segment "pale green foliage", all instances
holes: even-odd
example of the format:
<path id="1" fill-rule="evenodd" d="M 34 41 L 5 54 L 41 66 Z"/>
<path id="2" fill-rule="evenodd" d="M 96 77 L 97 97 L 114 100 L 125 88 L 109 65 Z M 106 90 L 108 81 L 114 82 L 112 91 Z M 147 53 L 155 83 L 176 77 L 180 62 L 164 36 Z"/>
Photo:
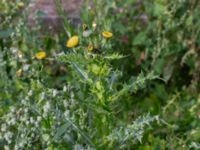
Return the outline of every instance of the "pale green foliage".
<path id="1" fill-rule="evenodd" d="M 140 89 L 144 88 L 145 85 L 148 80 L 152 80 L 160 77 L 158 76 L 153 74 L 153 72 L 150 73 L 146 75 L 148 76 L 144 76 L 144 73 L 139 74 L 137 78 L 136 79 L 132 81 L 133 80 L 129 81 L 132 83 L 128 84 L 124 84 L 123 88 L 114 95 L 113 94 L 110 98 L 110 101 L 114 101 L 119 98 L 119 97 L 128 93 L 129 92 L 133 92 L 135 93 Z"/>
<path id="2" fill-rule="evenodd" d="M 138 140 L 141 144 L 142 142 L 142 138 L 146 127 L 148 126 L 155 121 L 159 121 L 159 117 L 157 116 L 151 116 L 148 114 L 146 115 L 145 115 L 136 119 L 132 124 L 124 124 L 124 125 L 117 128 L 113 130 L 111 134 L 108 137 L 109 140 L 117 143 L 117 146 L 120 146 L 120 150 L 122 148 L 126 148 L 128 142 L 129 143 L 136 143 Z"/>

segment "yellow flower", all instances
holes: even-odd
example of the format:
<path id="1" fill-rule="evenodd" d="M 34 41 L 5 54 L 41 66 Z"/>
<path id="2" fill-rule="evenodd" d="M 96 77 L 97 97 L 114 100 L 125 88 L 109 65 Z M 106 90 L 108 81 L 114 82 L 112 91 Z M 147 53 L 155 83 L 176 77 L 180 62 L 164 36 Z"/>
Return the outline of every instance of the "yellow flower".
<path id="1" fill-rule="evenodd" d="M 22 75 L 22 69 L 20 69 L 16 71 L 16 76 L 19 77 Z"/>
<path id="2" fill-rule="evenodd" d="M 40 60 L 46 58 L 46 53 L 43 51 L 36 53 L 35 57 Z"/>
<path id="3" fill-rule="evenodd" d="M 92 44 L 90 44 L 89 46 L 88 44 L 87 50 L 90 52 L 94 50 L 94 48 Z"/>
<path id="4" fill-rule="evenodd" d="M 66 43 L 66 47 L 71 48 L 75 47 L 79 44 L 79 40 L 78 36 L 74 35 L 76 36 L 72 36 Z"/>
<path id="5" fill-rule="evenodd" d="M 113 33 L 108 31 L 103 31 L 105 32 L 102 32 L 103 37 L 106 38 L 111 38 L 113 35 Z"/>

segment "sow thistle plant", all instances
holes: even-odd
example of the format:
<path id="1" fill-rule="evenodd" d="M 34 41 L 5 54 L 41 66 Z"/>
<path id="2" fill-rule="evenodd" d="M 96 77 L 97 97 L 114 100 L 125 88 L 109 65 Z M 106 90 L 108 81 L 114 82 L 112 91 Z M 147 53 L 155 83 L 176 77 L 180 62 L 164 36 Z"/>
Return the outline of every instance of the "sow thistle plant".
<path id="1" fill-rule="evenodd" d="M 118 61 L 121 59 L 125 59 L 129 56 L 124 56 L 116 52 L 112 54 L 112 50 L 106 48 L 106 44 L 103 48 L 104 44 L 101 41 L 105 39 L 110 40 L 114 37 L 112 32 L 108 31 L 104 31 L 97 33 L 92 33 L 90 36 L 93 34 L 100 34 L 97 39 L 99 44 L 98 51 L 94 51 L 94 47 L 90 44 L 87 48 L 81 43 L 95 43 L 91 37 L 90 42 L 84 35 L 74 36 L 68 39 L 65 46 L 74 50 L 65 55 L 61 55 L 56 59 L 67 64 L 71 71 L 68 75 L 68 82 L 74 89 L 74 95 L 76 100 L 79 104 L 76 109 L 81 111 L 81 113 L 84 113 L 85 118 L 83 123 L 78 119 L 76 118 L 73 126 L 77 132 L 81 139 L 77 139 L 80 140 L 87 145 L 94 148 L 108 148 L 110 146 L 111 150 L 114 145 L 110 144 L 112 143 L 116 141 L 110 137 L 113 135 L 113 131 L 120 127 L 119 120 L 114 114 L 115 112 L 115 105 L 117 105 L 117 101 L 125 95 L 129 94 L 129 92 L 137 92 L 138 89 L 146 84 L 146 81 L 151 80 L 157 78 L 154 74 L 150 74 L 146 76 L 141 76 L 131 84 L 124 85 L 119 91 L 117 85 L 120 79 L 123 74 L 120 70 L 115 70 L 112 66 L 112 61 Z M 130 133 L 129 138 L 133 138 L 132 143 L 138 140 L 141 140 L 142 136 L 141 132 L 143 132 L 143 125 L 141 125 L 141 130 L 137 132 L 140 137 L 134 137 L 132 134 L 138 135 L 136 131 L 131 131 L 135 133 Z M 64 124 L 58 130 L 57 135 L 65 135 L 64 131 L 69 127 Z M 126 127 L 121 127 L 122 131 L 120 132 L 126 132 Z M 144 118 L 146 124 L 151 123 L 146 118 Z M 63 140 L 63 136 L 58 137 L 58 139 Z M 116 142 L 120 143 L 119 138 Z M 96 28 L 96 32 L 100 29 Z M 81 129 L 77 129 L 78 125 Z M 149 115 L 147 118 L 151 118 Z M 82 116 L 81 114 L 78 115 Z"/>

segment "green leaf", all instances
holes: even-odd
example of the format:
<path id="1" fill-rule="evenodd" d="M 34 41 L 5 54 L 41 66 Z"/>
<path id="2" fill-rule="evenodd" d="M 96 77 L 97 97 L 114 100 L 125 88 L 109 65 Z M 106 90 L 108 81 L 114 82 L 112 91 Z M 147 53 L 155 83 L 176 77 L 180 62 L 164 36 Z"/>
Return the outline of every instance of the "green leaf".
<path id="1" fill-rule="evenodd" d="M 165 81 L 168 81 L 171 77 L 173 73 L 175 65 L 174 67 L 173 62 L 174 61 L 172 61 L 168 63 L 164 66 L 163 73 L 163 77 Z"/>
<path id="2" fill-rule="evenodd" d="M 161 16 L 165 10 L 165 9 L 164 5 L 163 5 L 159 3 L 154 3 L 154 7 L 153 14 L 156 16 Z"/>
<path id="3" fill-rule="evenodd" d="M 191 14 L 186 20 L 186 24 L 189 28 L 193 23 L 193 16 Z"/>
<path id="4" fill-rule="evenodd" d="M 133 45 L 140 45 L 144 43 L 146 39 L 146 32 L 141 32 L 138 34 L 137 35 L 134 39 L 133 41 Z"/>
<path id="5" fill-rule="evenodd" d="M 70 125 L 70 123 L 66 123 L 59 128 L 58 129 L 54 137 L 54 139 L 59 140 L 60 137 L 65 133 L 67 129 Z"/>

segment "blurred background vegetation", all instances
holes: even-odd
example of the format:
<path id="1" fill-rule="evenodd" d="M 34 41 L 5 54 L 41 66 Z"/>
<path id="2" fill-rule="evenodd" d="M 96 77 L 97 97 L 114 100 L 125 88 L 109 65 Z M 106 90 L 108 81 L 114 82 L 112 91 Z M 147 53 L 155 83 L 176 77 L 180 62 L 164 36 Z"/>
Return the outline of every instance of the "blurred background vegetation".
<path id="1" fill-rule="evenodd" d="M 33 14 L 31 19 L 34 23 L 29 20 L 31 2 L 15 0 L 9 1 L 1 0 L 0 5 L 0 126 L 0 149 L 81 149 L 121 149 L 156 150 L 175 149 L 179 150 L 200 149 L 200 28 L 200 0 L 116 0 L 102 1 L 94 0 L 81 2 L 81 9 L 77 3 L 80 14 L 79 18 L 67 17 L 70 15 L 63 8 L 60 0 L 54 0 L 59 23 L 52 32 L 48 27 L 49 23 L 45 22 L 46 13 L 40 10 Z M 66 42 L 72 35 L 79 35 L 79 46 L 74 48 L 66 48 Z M 103 39 L 101 33 L 108 30 L 114 34 L 111 39 Z M 42 51 L 48 56 L 42 60 L 38 60 L 35 54 Z"/>

